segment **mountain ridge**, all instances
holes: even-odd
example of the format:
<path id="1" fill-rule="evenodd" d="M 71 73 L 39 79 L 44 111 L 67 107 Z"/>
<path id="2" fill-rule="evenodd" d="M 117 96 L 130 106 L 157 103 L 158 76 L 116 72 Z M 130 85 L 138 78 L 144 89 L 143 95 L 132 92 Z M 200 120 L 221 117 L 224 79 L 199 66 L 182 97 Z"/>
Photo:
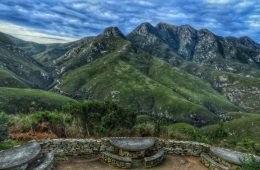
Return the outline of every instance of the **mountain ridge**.
<path id="1" fill-rule="evenodd" d="M 108 27 L 99 35 L 85 38 L 71 43 L 50 45 L 42 51 L 35 50 L 34 46 L 18 43 L 12 43 L 13 47 L 21 50 L 21 55 L 34 61 L 41 64 L 43 69 L 50 78 L 49 82 L 42 86 L 50 91 L 62 94 L 77 99 L 113 100 L 123 106 L 132 108 L 138 112 L 144 112 L 166 118 L 178 122 L 186 122 L 200 126 L 217 121 L 220 115 L 235 111 L 250 111 L 255 112 L 259 111 L 260 87 L 260 72 L 258 58 L 260 54 L 258 44 L 247 37 L 235 38 L 218 36 L 206 29 L 197 30 L 189 25 L 177 26 L 165 23 L 158 23 L 155 27 L 149 23 L 143 23 L 127 35 L 123 34 L 118 27 Z M 11 80 L 12 75 L 10 69 L 2 71 L 7 83 L 1 84 L 0 86 L 6 86 L 23 88 L 33 87 L 27 77 L 21 77 L 19 74 Z M 4 37 L 3 41 L 5 45 L 9 43 L 10 39 Z M 9 50 L 10 55 L 17 56 Z M 30 55 L 32 51 L 37 53 Z M 5 57 L 0 55 L 0 59 Z"/>

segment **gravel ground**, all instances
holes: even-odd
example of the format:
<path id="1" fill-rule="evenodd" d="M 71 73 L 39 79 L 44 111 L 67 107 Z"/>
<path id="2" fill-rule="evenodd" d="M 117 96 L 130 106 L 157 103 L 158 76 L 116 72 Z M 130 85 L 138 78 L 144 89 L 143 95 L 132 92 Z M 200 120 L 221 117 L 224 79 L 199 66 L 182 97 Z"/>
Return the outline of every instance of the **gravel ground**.
<path id="1" fill-rule="evenodd" d="M 154 168 L 150 168 L 153 170 L 209 170 L 200 162 L 199 158 L 195 157 L 187 156 L 166 156 L 166 158 L 162 164 Z M 70 159 L 70 160 L 62 162 L 58 162 L 55 169 L 60 170 L 110 170 L 114 170 L 119 169 L 111 166 L 109 166 L 101 161 L 99 158 L 92 159 L 74 158 Z"/>

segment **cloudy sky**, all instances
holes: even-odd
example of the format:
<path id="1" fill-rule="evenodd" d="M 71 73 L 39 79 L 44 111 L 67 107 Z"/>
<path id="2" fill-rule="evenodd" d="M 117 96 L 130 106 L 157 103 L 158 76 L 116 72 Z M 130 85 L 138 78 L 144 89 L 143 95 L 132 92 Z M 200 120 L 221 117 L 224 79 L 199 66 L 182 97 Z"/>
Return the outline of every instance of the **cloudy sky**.
<path id="1" fill-rule="evenodd" d="M 245 35 L 260 43 L 260 5 L 259 0 L 0 0 L 0 31 L 11 34 L 22 39 L 43 43 L 64 42 L 75 40 L 85 36 L 94 35 L 99 34 L 106 26 L 117 26 L 126 34 L 143 22 L 149 22 L 154 25 L 160 22 L 166 22 L 176 25 L 189 24 L 198 29 L 203 28 L 207 28 L 217 34 L 224 36 L 235 36 L 237 37 Z"/>

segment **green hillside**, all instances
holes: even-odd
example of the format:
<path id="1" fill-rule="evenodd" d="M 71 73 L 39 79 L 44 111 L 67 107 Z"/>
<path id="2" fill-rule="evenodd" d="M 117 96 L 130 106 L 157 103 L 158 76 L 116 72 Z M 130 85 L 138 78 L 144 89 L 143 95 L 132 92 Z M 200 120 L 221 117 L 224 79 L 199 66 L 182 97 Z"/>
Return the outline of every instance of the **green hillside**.
<path id="1" fill-rule="evenodd" d="M 15 44 L 12 37 L 2 33 L 0 33 L 0 68 L 2 68 L 12 73 L 18 78 L 24 80 L 30 87 L 37 88 L 41 88 L 46 89 L 48 85 L 52 82 L 52 79 L 48 68 L 44 66 L 43 65 L 27 55 L 24 51 L 19 48 Z M 10 87 L 20 87 L 15 84 L 10 84 L 9 82 Z"/>
<path id="2" fill-rule="evenodd" d="M 16 75 L 9 71 L 5 69 L 0 68 L 0 87 L 23 87 L 21 88 L 29 87 L 23 80 L 19 79 Z"/>
<path id="3" fill-rule="evenodd" d="M 236 147 L 239 149 L 243 149 L 247 148 L 251 153 L 253 151 L 260 155 L 260 116 L 259 114 L 243 113 L 238 113 L 236 112 L 232 113 L 227 113 L 226 115 L 231 117 L 234 119 L 223 123 L 223 127 L 221 128 L 220 127 L 220 125 L 212 125 L 204 127 L 200 130 L 203 135 L 212 136 L 212 134 L 219 134 L 216 132 L 221 130 L 220 129 L 224 129 L 223 130 L 226 134 L 222 136 L 213 136 L 213 139 L 214 143 L 219 144 L 224 144 L 229 146 L 230 147 Z"/>
<path id="4" fill-rule="evenodd" d="M 85 98 L 104 100 L 112 100 L 117 102 L 123 106 L 130 106 L 139 112 L 144 112 L 163 117 L 179 122 L 187 122 L 199 125 L 211 123 L 217 120 L 214 113 L 219 113 L 238 109 L 218 93 L 207 83 L 185 72 L 171 66 L 159 59 L 155 58 L 131 45 L 127 40 L 121 39 L 115 39 L 111 42 L 120 42 L 113 51 L 103 54 L 91 63 L 69 71 L 64 74 L 56 88 L 62 93 L 72 96 L 79 96 Z"/>
<path id="5" fill-rule="evenodd" d="M 19 113 L 29 113 L 42 110 L 53 110 L 58 109 L 62 106 L 70 102 L 73 102 L 74 100 L 64 96 L 57 94 L 41 90 L 28 89 L 8 88 L 4 87 L 0 87 L 0 111 L 4 111 L 4 112 L 12 114 Z"/>
<path id="6" fill-rule="evenodd" d="M 199 66 L 195 64 L 185 64 L 182 66 L 182 70 L 183 69 L 190 73 L 203 79 L 209 82 L 214 89 L 215 89 L 228 98 L 231 102 L 249 112 L 260 112 L 260 78 L 251 76 L 248 73 L 248 76 L 231 73 L 222 71 L 215 70 L 211 68 L 207 67 Z"/>

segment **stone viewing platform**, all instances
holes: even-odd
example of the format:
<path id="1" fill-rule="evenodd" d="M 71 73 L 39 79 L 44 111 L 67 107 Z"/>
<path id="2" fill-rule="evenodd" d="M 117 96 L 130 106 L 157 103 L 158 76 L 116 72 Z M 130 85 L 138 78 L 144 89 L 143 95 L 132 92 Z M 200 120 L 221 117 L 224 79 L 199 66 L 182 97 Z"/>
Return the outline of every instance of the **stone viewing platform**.
<path id="1" fill-rule="evenodd" d="M 103 160 L 106 164 L 102 164 L 103 168 L 108 164 L 114 166 L 121 168 L 149 168 L 169 164 L 174 167 L 166 157 L 172 156 L 200 158 L 202 163 L 209 169 L 226 170 L 231 169 L 235 169 L 241 165 L 241 161 L 249 157 L 247 154 L 213 146 L 197 142 L 169 140 L 157 138 L 130 138 L 120 137 L 118 138 L 84 139 L 57 139 L 38 141 L 39 142 L 33 141 L 21 146 L 8 150 L 0 152 L 0 170 L 8 169 L 23 170 L 30 169 L 39 170 L 50 170 L 54 166 L 56 170 L 55 164 L 63 161 L 64 163 L 71 158 L 77 158 L 81 157 L 81 159 L 89 160 L 94 159 Z M 253 155 L 256 161 L 260 162 L 260 158 Z"/>

